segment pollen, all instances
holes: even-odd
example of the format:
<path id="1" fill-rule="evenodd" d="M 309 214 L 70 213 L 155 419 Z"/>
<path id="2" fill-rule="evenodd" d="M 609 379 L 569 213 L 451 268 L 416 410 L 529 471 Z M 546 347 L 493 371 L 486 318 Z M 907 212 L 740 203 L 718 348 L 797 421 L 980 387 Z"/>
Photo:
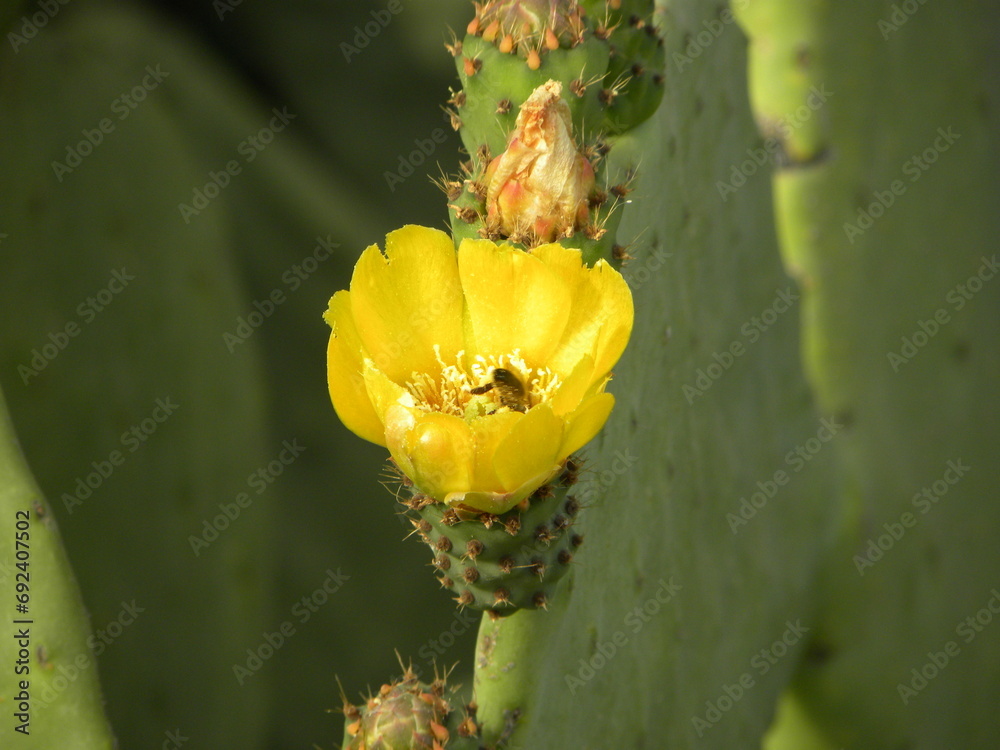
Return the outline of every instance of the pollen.
<path id="1" fill-rule="evenodd" d="M 435 354 L 440 366 L 440 373 L 414 372 L 404 386 L 413 405 L 426 411 L 436 411 L 461 417 L 468 421 L 499 412 L 510 411 L 512 407 L 505 403 L 501 389 L 489 387 L 495 370 L 505 370 L 514 375 L 523 386 L 527 409 L 551 399 L 563 380 L 547 367 L 532 367 L 523 359 L 519 349 L 508 354 L 468 356 L 465 351 L 458 351 L 453 364 L 444 362 L 439 348 L 435 346 Z"/>

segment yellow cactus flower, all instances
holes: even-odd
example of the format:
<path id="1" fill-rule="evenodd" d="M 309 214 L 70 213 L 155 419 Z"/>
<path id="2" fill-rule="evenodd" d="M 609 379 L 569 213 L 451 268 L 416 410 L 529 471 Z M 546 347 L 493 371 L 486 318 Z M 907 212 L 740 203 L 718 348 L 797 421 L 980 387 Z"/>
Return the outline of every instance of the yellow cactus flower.
<path id="1" fill-rule="evenodd" d="M 603 389 L 630 336 L 633 319 L 632 297 L 622 276 L 604 261 L 585 267 L 579 251 L 550 243 L 527 252 L 486 240 L 464 240 L 456 254 L 451 237 L 438 230 L 409 225 L 387 235 L 384 255 L 376 244 L 367 248 L 356 263 L 349 291 L 336 292 L 324 317 L 333 329 L 328 348 L 328 382 L 334 408 L 345 426 L 367 440 L 387 447 L 396 463 L 418 489 L 436 501 L 496 514 L 505 512 L 552 478 L 568 457 L 595 436 L 609 417 L 615 398 Z"/>

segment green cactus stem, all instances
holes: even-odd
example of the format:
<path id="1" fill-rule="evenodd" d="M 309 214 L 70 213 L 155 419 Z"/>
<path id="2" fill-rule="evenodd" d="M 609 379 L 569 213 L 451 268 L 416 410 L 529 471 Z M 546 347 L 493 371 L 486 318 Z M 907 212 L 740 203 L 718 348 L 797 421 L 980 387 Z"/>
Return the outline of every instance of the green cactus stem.
<path id="1" fill-rule="evenodd" d="M 976 2 L 849 3 L 768 1 L 740 4 L 738 17 L 750 40 L 750 87 L 757 120 L 779 146 L 784 166 L 774 176 L 774 206 L 785 264 L 802 281 L 803 362 L 822 409 L 851 424 L 837 448 L 843 510 L 821 580 L 824 605 L 812 652 L 819 657 L 802 662 L 795 684 L 794 704 L 837 747 L 920 750 L 993 747 L 999 730 L 996 705 L 1000 676 L 1000 630 L 979 613 L 998 608 L 1000 502 L 996 467 L 1000 428 L 1000 269 L 996 254 L 1000 225 L 996 40 L 1000 34 L 1000 14 Z M 775 733 L 770 749 L 799 747 L 791 734 Z"/>
<path id="2" fill-rule="evenodd" d="M 3 613 L 4 631 L 0 643 L 0 703 L 4 708 L 4 747 L 55 748 L 62 750 L 109 750 L 117 746 L 104 713 L 95 654 L 90 650 L 90 626 L 51 511 L 33 479 L 18 446 L 2 393 L 0 393 L 0 609 Z"/>
<path id="3" fill-rule="evenodd" d="M 544 643 L 538 639 L 541 618 L 548 617 L 548 613 L 525 610 L 504 618 L 483 617 L 478 634 L 475 659 L 474 696 L 483 739 L 488 747 L 502 747 L 513 735 L 521 722 L 537 720 L 537 704 L 532 702 L 539 679 L 537 668 L 539 650 L 544 648 Z M 553 616 L 560 618 L 563 608 L 557 601 L 554 605 L 560 613 L 552 612 Z"/>

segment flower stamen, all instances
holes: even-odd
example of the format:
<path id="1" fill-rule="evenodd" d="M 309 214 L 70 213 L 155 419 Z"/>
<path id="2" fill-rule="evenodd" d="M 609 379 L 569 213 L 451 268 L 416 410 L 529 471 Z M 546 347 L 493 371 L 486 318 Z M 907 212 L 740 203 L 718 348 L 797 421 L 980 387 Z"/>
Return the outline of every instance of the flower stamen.
<path id="1" fill-rule="evenodd" d="M 415 406 L 425 411 L 436 411 L 462 417 L 469 420 L 503 411 L 523 412 L 551 398 L 562 382 L 560 377 L 547 368 L 531 368 L 521 357 L 519 349 L 512 353 L 486 357 L 478 355 L 469 363 L 464 351 L 457 352 L 455 364 L 445 364 L 435 346 L 435 354 L 441 367 L 438 375 L 425 372 L 414 372 L 404 385 Z"/>

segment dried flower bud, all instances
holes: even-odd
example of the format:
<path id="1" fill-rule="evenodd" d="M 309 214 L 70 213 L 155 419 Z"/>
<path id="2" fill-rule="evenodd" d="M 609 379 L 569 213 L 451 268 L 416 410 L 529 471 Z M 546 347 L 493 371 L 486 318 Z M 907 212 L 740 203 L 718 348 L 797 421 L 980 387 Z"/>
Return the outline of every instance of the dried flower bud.
<path id="1" fill-rule="evenodd" d="M 487 227 L 489 231 L 535 245 L 570 236 L 588 223 L 588 199 L 595 187 L 594 171 L 586 157 L 579 151 L 572 135 L 572 124 L 569 106 L 561 97 L 561 83 L 551 80 L 536 89 L 522 106 L 505 151 L 492 161 L 487 170 Z"/>

